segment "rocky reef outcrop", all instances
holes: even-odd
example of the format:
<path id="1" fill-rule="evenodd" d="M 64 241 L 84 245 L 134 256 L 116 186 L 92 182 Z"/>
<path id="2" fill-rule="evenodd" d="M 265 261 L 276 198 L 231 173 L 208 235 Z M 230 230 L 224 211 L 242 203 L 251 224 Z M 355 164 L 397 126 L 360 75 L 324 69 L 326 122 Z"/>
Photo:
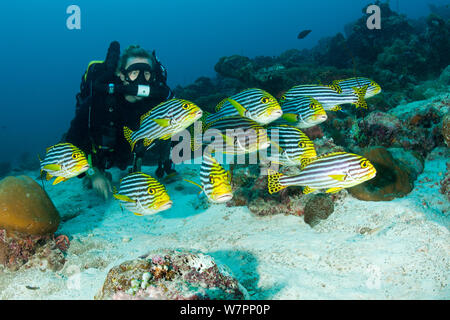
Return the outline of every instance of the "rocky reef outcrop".
<path id="1" fill-rule="evenodd" d="M 59 213 L 46 193 L 34 180 L 27 176 L 21 176 L 15 177 L 9 176 L 0 181 L 0 265 L 11 270 L 17 270 L 24 265 L 26 268 L 35 267 L 42 269 L 58 270 L 62 268 L 65 261 L 63 252 L 69 244 L 67 237 L 55 237 L 54 233 L 58 228 L 60 221 Z"/>
<path id="2" fill-rule="evenodd" d="M 109 271 L 103 286 L 95 298 L 101 300 L 108 300 L 112 299 L 125 300 L 201 300 L 208 299 L 235 300 L 248 299 L 248 293 L 231 274 L 226 266 L 217 264 L 212 257 L 196 252 L 168 251 L 150 253 L 137 259 L 124 262 Z"/>

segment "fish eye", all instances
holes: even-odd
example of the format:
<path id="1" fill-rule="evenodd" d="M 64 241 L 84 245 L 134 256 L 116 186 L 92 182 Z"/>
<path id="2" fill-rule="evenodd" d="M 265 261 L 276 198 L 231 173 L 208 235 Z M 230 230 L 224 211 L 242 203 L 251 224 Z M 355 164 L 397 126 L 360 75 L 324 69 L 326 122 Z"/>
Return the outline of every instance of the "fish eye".
<path id="1" fill-rule="evenodd" d="M 360 165 L 362 169 L 363 168 L 367 168 L 369 165 L 369 164 L 367 160 L 363 160 L 365 161 L 362 161 Z"/>
<path id="2" fill-rule="evenodd" d="M 79 158 L 80 154 L 78 153 L 73 153 L 72 156 L 73 159 L 75 159 Z"/>
<path id="3" fill-rule="evenodd" d="M 212 184 L 214 184 L 214 177 L 212 176 L 209 177 L 209 182 Z"/>
<path id="4" fill-rule="evenodd" d="M 262 103 L 265 104 L 269 103 L 270 99 L 267 97 L 263 97 L 261 100 Z"/>
<path id="5" fill-rule="evenodd" d="M 314 110 L 315 109 L 317 109 L 317 105 L 313 103 L 311 103 L 310 106 L 310 108 Z"/>
<path id="6" fill-rule="evenodd" d="M 149 187 L 148 189 L 148 193 L 151 195 L 155 194 L 156 192 L 157 191 L 153 188 Z"/>
<path id="7" fill-rule="evenodd" d="M 189 108 L 189 104 L 188 103 L 184 103 L 182 106 L 182 108 L 186 110 L 187 109 Z"/>
<path id="8" fill-rule="evenodd" d="M 305 142 L 301 142 L 301 140 L 298 145 L 299 145 L 300 148 L 305 148 L 306 147 L 306 143 Z"/>
<path id="9" fill-rule="evenodd" d="M 285 94 L 284 96 L 283 94 L 280 99 L 281 100 L 285 100 L 286 98 Z"/>

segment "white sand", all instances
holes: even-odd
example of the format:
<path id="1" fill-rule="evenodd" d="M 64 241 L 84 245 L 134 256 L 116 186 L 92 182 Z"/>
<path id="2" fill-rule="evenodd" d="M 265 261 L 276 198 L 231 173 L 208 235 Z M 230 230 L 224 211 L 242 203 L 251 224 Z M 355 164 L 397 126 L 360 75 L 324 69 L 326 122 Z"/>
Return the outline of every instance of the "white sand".
<path id="1" fill-rule="evenodd" d="M 121 210 L 117 201 L 104 202 L 90 191 L 83 190 L 80 178 L 53 186 L 47 183 L 45 187 L 63 218 L 74 217 L 61 224 L 57 234 L 67 234 L 72 239 L 65 266 L 60 272 L 41 271 L 37 269 L 20 270 L 14 273 L 0 271 L 0 299 L 92 299 L 102 285 L 109 268 L 157 248 L 199 250 L 228 265 L 240 282 L 248 289 L 253 299 L 450 299 L 448 283 L 450 265 L 449 204 L 435 183 L 440 181 L 445 171 L 445 160 L 448 154 L 436 157 L 436 150 L 426 163 L 424 173 L 419 177 L 413 192 L 406 197 L 389 202 L 365 202 L 357 200 L 349 195 L 336 205 L 334 214 L 313 229 L 303 221 L 303 217 L 278 215 L 270 217 L 256 217 L 245 207 L 228 208 L 224 205 L 212 205 L 206 210 L 194 208 L 197 198 L 198 188 L 179 181 L 166 186 L 175 205 L 169 210 L 155 216 L 139 217 Z M 182 165 L 176 168 L 190 180 L 200 166 Z M 144 171 L 153 175 L 155 167 L 145 167 Z M 174 189 L 179 183 L 186 187 L 181 192 Z M 370 228 L 370 233 L 360 234 L 362 227 Z M 27 290 L 26 285 L 41 288 L 37 290 Z M 31 176 L 36 176 L 37 172 L 27 172 Z M 116 178 L 120 171 L 113 171 Z"/>

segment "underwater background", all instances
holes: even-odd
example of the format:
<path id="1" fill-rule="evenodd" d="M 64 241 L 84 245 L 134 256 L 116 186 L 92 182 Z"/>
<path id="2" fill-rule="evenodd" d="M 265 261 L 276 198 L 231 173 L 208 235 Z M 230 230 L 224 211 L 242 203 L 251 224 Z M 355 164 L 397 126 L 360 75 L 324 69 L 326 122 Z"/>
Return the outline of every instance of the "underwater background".
<path id="1" fill-rule="evenodd" d="M 449 159 L 450 131 L 450 11 L 447 1 L 287 1 L 149 1 L 29 1 L 1 3 L 2 49 L 0 53 L 4 75 L 1 79 L 2 113 L 0 124 L 0 177 L 26 175 L 22 182 L 40 197 L 50 199 L 36 205 L 52 233 L 18 239 L 9 238 L 0 221 L 0 299 L 200 299 L 204 297 L 224 299 L 449 299 L 450 241 L 450 163 Z M 301 84 L 330 84 L 334 81 L 359 76 L 374 80 L 383 90 L 367 100 L 368 109 L 346 105 L 339 111 L 327 111 L 327 121 L 303 131 L 313 142 L 318 155 L 334 152 L 353 152 L 368 158 L 377 168 L 376 179 L 332 194 L 319 193 L 307 194 L 297 187 L 269 195 L 267 176 L 261 176 L 258 164 L 231 168 L 233 199 L 225 204 L 212 204 L 200 197 L 195 186 L 178 181 L 165 185 L 174 205 L 166 212 L 146 217 L 136 216 L 122 208 L 117 200 L 104 201 L 77 178 L 55 185 L 35 178 L 40 174 L 37 154 L 44 155 L 46 148 L 60 141 L 75 113 L 75 96 L 79 91 L 81 77 L 91 60 L 104 60 L 110 41 L 119 40 L 122 50 L 135 43 L 155 52 L 168 71 L 168 83 L 177 97 L 193 101 L 205 111 L 213 112 L 218 102 L 247 88 L 262 88 L 279 99 L 293 86 Z M 381 30 L 368 30 L 366 6 L 375 3 L 381 8 Z M 74 3 L 81 8 L 81 30 L 68 30 L 66 8 Z M 180 164 L 175 167 L 182 178 L 199 182 L 200 165 Z M 0 186 L 0 196 L 21 203 L 15 188 Z M 123 173 L 116 168 L 111 170 L 113 184 L 118 185 Z M 313 30 L 302 39 L 296 38 L 302 30 Z M 143 171 L 153 175 L 155 166 L 144 166 Z M 187 280 L 193 287 L 189 292 L 181 289 Z M 287 169 L 288 174 L 299 174 L 296 167 Z M 45 189 L 33 187 L 33 179 Z"/>
<path id="2" fill-rule="evenodd" d="M 361 17 L 362 9 L 371 1 L 296 1 L 292 0 L 272 1 L 267 0 L 227 1 L 223 2 L 174 0 L 170 1 L 78 1 L 74 3 L 69 1 L 30 0 L 1 3 L 0 26 L 2 33 L 2 48 L 0 55 L 5 75 L 1 80 L 3 113 L 0 123 L 0 161 L 18 161 L 19 157 L 31 157 L 37 161 L 36 154 L 59 139 L 67 130 L 75 112 L 75 96 L 79 89 L 81 76 L 91 60 L 104 59 L 109 43 L 114 40 L 120 41 L 123 49 L 132 44 L 140 44 L 143 48 L 154 49 L 168 71 L 168 84 L 173 88 L 177 85 L 187 85 L 202 76 L 215 77 L 214 66 L 220 57 L 238 54 L 252 58 L 256 56 L 277 56 L 289 49 L 309 49 L 317 45 L 320 39 L 341 33 L 345 34 L 345 25 Z M 448 3 L 443 0 L 425 1 L 421 0 L 405 1 L 391 1 L 391 6 L 411 18 L 425 17 L 430 11 L 429 4 L 438 6 Z M 73 3 L 81 8 L 81 30 L 69 30 L 66 26 L 66 8 Z M 312 29 L 312 33 L 304 39 L 298 41 L 297 34 L 304 29 Z"/>

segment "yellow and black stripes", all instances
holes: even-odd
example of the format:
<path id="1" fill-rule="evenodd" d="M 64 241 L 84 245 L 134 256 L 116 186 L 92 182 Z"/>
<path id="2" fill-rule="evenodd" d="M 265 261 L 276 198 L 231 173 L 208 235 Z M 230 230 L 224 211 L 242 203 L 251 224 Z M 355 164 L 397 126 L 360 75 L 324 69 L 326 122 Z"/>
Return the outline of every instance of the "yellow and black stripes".
<path id="1" fill-rule="evenodd" d="M 283 176 L 278 178 L 277 182 L 281 187 L 294 186 L 307 186 L 309 192 L 318 189 L 327 189 L 327 192 L 333 192 L 359 184 L 374 177 L 376 173 L 376 171 L 372 164 L 366 159 L 356 154 L 341 152 L 321 156 L 315 159 L 306 164 L 298 175 L 294 176 Z M 272 189 L 276 190 L 276 184 Z"/>
<path id="2" fill-rule="evenodd" d="M 54 184 L 78 175 L 88 170 L 89 166 L 86 156 L 82 150 L 70 143 L 60 143 L 47 148 L 45 158 L 40 163 L 40 171 L 47 171 L 48 177 L 55 176 L 59 177 L 59 179 L 55 180 Z"/>
<path id="3" fill-rule="evenodd" d="M 282 113 L 281 107 L 276 99 L 266 91 L 252 87 L 221 101 L 216 107 L 216 113 L 211 114 L 206 118 L 206 123 L 209 123 L 225 117 L 234 116 L 239 116 L 251 119 L 260 124 L 267 124 L 281 117 Z"/>
<path id="4" fill-rule="evenodd" d="M 113 196 L 122 202 L 121 203 L 125 208 L 135 213 L 143 215 L 152 214 L 169 208 L 172 203 L 164 186 L 152 177 L 141 172 L 136 172 L 128 175 L 121 180 L 120 187 L 118 193 Z"/>
<path id="5" fill-rule="evenodd" d="M 325 110 L 320 102 L 313 98 L 304 96 L 300 96 L 294 99 L 285 100 L 281 107 L 283 112 L 282 119 L 277 120 L 275 124 L 279 123 L 280 124 L 286 123 L 300 128 L 308 128 L 316 125 L 325 121 L 326 121 L 327 117 Z"/>
<path id="6" fill-rule="evenodd" d="M 317 155 L 312 141 L 299 129 L 288 125 L 279 125 L 275 126 L 271 126 L 267 128 L 267 133 L 273 147 L 269 149 L 271 153 L 267 160 L 287 166 L 296 166 L 301 165 L 302 159 L 309 158 L 315 158 Z M 274 149 L 278 152 L 273 153 Z"/>
<path id="7" fill-rule="evenodd" d="M 134 132 L 128 128 L 124 126 L 124 135 L 133 150 L 136 142 L 144 138 L 144 145 L 149 147 L 155 139 L 167 139 L 191 125 L 191 124 L 202 116 L 202 112 L 200 108 L 193 103 L 182 99 L 172 99 L 160 104 L 150 111 L 141 117 L 141 123 L 139 129 Z"/>

